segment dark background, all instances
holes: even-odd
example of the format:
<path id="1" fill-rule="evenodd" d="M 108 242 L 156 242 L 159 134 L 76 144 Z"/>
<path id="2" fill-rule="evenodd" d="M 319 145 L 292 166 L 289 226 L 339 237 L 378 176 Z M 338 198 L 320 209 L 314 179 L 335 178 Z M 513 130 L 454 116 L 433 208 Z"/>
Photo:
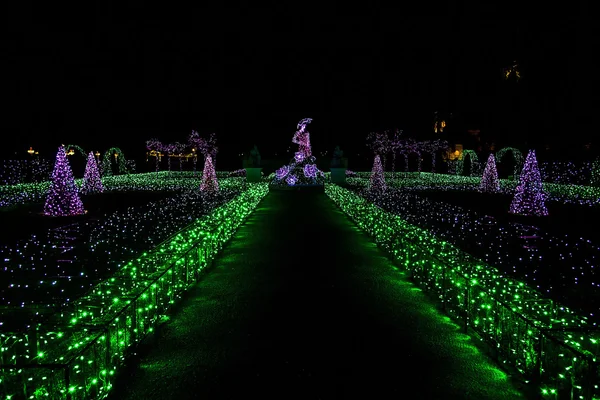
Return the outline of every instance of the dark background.
<path id="1" fill-rule="evenodd" d="M 26 1 L 3 6 L 5 32 L 0 41 L 2 76 L 3 115 L 0 122 L 3 158 L 26 156 L 29 145 L 53 157 L 58 144 L 77 144 L 88 150 L 105 150 L 113 146 L 121 147 L 129 158 L 144 158 L 145 140 L 155 136 L 166 142 L 185 141 L 192 129 L 205 136 L 215 131 L 220 149 L 220 168 L 239 168 L 238 154 L 257 144 L 264 158 L 286 150 L 300 118 L 313 117 L 309 130 L 316 154 L 340 144 L 349 156 L 364 150 L 366 135 L 371 131 L 398 128 L 418 140 L 434 137 L 432 126 L 434 111 L 453 116 L 444 135 L 459 143 L 467 129 L 481 129 L 482 144 L 510 145 L 523 148 L 550 148 L 559 156 L 580 154 L 590 141 L 595 149 L 598 78 L 594 61 L 598 47 L 598 29 L 585 3 L 561 4 L 561 9 L 551 9 L 545 3 L 525 9 L 513 2 L 485 6 L 453 3 L 422 3 L 421 10 L 389 9 L 372 4 L 350 9 L 349 3 L 339 3 L 331 9 L 310 9 L 303 2 L 293 9 L 279 2 L 249 3 L 217 8 L 199 1 L 194 8 L 151 7 L 141 2 L 88 3 L 72 8 L 53 3 L 36 5 Z M 503 80 L 502 69 L 512 64 L 517 59 L 523 77 L 519 82 Z"/>

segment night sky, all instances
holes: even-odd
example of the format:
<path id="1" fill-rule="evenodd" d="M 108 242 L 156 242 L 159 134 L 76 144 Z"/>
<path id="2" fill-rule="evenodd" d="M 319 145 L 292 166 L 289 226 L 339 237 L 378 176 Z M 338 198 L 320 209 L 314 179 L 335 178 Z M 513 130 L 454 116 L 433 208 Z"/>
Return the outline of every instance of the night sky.
<path id="1" fill-rule="evenodd" d="M 309 130 L 316 151 L 330 150 L 338 143 L 350 153 L 362 149 L 369 131 L 398 128 L 418 140 L 432 137 L 433 112 L 454 114 L 449 130 L 481 129 L 483 141 L 529 146 L 567 142 L 576 147 L 596 138 L 594 130 L 598 87 L 597 67 L 592 63 L 598 48 L 598 36 L 592 16 L 585 8 L 539 9 L 546 17 L 498 3 L 496 9 L 475 10 L 468 6 L 423 7 L 418 18 L 403 11 L 363 5 L 353 10 L 344 2 L 331 11 L 287 8 L 279 2 L 214 9 L 197 4 L 195 9 L 152 9 L 139 2 L 85 4 L 76 9 L 58 9 L 56 4 L 36 5 L 26 2 L 16 2 L 4 11 L 5 34 L 1 37 L 3 115 L 0 127 L 9 144 L 1 150 L 5 153 L 23 152 L 31 146 L 53 153 L 56 145 L 71 143 L 102 152 L 112 145 L 143 156 L 145 140 L 155 136 L 164 141 L 184 141 L 193 128 L 203 135 L 216 132 L 222 156 L 233 156 L 257 143 L 264 156 L 287 148 L 299 119 L 313 117 Z M 517 83 L 503 80 L 501 70 L 517 59 L 523 78 Z M 497 16 L 498 9 L 508 17 Z"/>

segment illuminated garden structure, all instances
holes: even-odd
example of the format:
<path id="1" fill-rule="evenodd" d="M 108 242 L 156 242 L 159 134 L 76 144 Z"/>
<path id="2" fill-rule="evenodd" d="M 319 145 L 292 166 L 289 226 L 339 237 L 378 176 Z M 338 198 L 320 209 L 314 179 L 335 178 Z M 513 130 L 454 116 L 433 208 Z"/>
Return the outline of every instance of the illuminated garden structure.
<path id="1" fill-rule="evenodd" d="M 369 190 L 373 192 L 381 192 L 386 191 L 387 187 L 380 157 L 379 155 L 376 155 L 375 158 L 371 175 L 369 185 Z"/>
<path id="2" fill-rule="evenodd" d="M 159 164 L 161 156 L 161 154 L 164 145 L 158 139 L 154 138 L 153 138 L 146 141 L 146 147 L 149 152 L 149 154 L 154 154 L 155 158 L 155 163 L 156 161 L 155 168 L 156 172 L 160 171 L 159 170 Z"/>
<path id="3" fill-rule="evenodd" d="M 546 195 L 543 189 L 543 186 L 534 149 L 527 155 L 523 169 L 521 173 L 520 182 L 516 189 L 514 197 L 510 206 L 510 213 L 527 216 L 545 216 L 549 214 L 545 204 Z"/>
<path id="4" fill-rule="evenodd" d="M 48 216 L 72 216 L 84 214 L 85 210 L 81 201 L 71 168 L 68 162 L 64 146 L 59 147 L 49 189 L 44 208 L 44 214 Z"/>
<path id="5" fill-rule="evenodd" d="M 192 153 L 194 154 L 193 161 L 193 168 L 194 174 L 196 173 L 197 157 L 197 155 L 201 147 L 203 146 L 204 140 L 202 139 L 197 131 L 192 130 L 192 132 L 189 136 L 188 139 L 188 143 L 192 149 Z"/>
<path id="6" fill-rule="evenodd" d="M 325 186 L 325 193 L 364 231 L 397 262 L 418 286 L 440 302 L 443 310 L 466 333 L 475 333 L 473 337 L 492 346 L 494 359 L 514 372 L 513 376 L 523 382 L 533 382 L 533 390 L 539 390 L 540 396 L 534 397 L 547 400 L 578 399 L 592 400 L 598 398 L 598 331 L 596 318 L 587 318 L 562 304 L 551 301 L 534 288 L 461 250 L 428 229 L 423 229 L 406 221 L 404 217 L 393 214 L 348 189 L 329 184 Z M 451 217 L 454 222 L 457 214 L 452 212 Z M 376 199 L 391 199 L 388 195 Z M 422 207 L 418 213 L 427 214 Z M 435 220 L 440 222 L 444 219 L 436 216 Z"/>
<path id="7" fill-rule="evenodd" d="M 382 162 L 382 168 L 384 168 L 386 164 L 386 157 L 388 153 L 392 151 L 392 149 L 397 150 L 400 146 L 399 141 L 392 144 L 392 140 L 389 136 L 388 130 L 383 132 L 371 132 L 367 137 L 367 146 L 377 155 L 379 155 Z"/>
<path id="8" fill-rule="evenodd" d="M 202 270 L 207 266 L 268 191 L 267 184 L 259 184 L 246 187 L 241 193 L 229 195 L 227 201 L 202 208 L 211 213 L 201 215 L 198 219 L 171 218 L 164 214 L 164 207 L 155 207 L 158 214 L 147 220 L 151 223 L 170 223 L 177 219 L 187 226 L 176 229 L 177 235 L 167 235 L 148 251 L 141 254 L 137 251 L 130 255 L 130 261 L 123 265 L 107 279 L 95 283 L 90 290 L 60 306 L 60 312 L 50 306 L 23 307 L 15 304 L 19 318 L 11 320 L 13 324 L 5 324 L 7 314 L 3 314 L 0 329 L 0 341 L 2 345 L 2 367 L 0 371 L 0 398 L 5 399 L 104 399 L 113 386 L 115 374 L 132 347 L 145 338 L 172 309 L 174 303 L 179 300 L 184 292 L 195 284 Z M 195 193 L 187 193 L 195 198 L 178 215 L 195 214 L 206 198 Z M 98 227 L 104 237 L 112 238 L 119 228 L 115 226 L 110 233 Z M 180 208 L 181 202 L 171 202 L 175 210 Z M 22 315 L 36 316 L 25 321 Z M 136 223 L 128 223 L 127 227 L 133 227 Z M 114 218 L 122 224 L 122 218 Z"/>
<path id="9" fill-rule="evenodd" d="M 494 154 L 490 154 L 487 161 L 482 177 L 480 186 L 480 190 L 486 192 L 496 192 L 500 191 L 500 182 L 498 176 Z"/>
<path id="10" fill-rule="evenodd" d="M 104 190 L 97 164 L 96 159 L 93 152 L 89 152 L 88 158 L 84 175 L 83 182 L 81 188 L 81 193 L 84 194 L 98 193 L 102 193 Z"/>
<path id="11" fill-rule="evenodd" d="M 310 141 L 310 135 L 306 128 L 307 125 L 312 122 L 312 118 L 305 118 L 300 121 L 297 126 L 297 130 L 293 137 L 292 142 L 299 145 L 298 150 L 288 165 L 285 165 L 277 170 L 274 178 L 270 184 L 274 186 L 295 186 L 299 185 L 306 186 L 322 186 L 325 180 L 323 172 L 318 169 L 316 165 L 316 158 L 312 155 L 312 151 Z"/>
<path id="12" fill-rule="evenodd" d="M 205 162 L 202 178 L 202 182 L 199 189 L 203 192 L 210 192 L 208 193 L 218 192 L 219 188 L 215 170 L 212 161 L 212 157 L 209 155 L 207 155 Z"/>
<path id="13" fill-rule="evenodd" d="M 171 157 L 176 150 L 177 152 L 177 145 L 173 143 L 171 144 L 165 144 L 162 146 L 162 150 L 163 150 L 167 157 L 168 170 L 170 173 L 171 169 Z"/>

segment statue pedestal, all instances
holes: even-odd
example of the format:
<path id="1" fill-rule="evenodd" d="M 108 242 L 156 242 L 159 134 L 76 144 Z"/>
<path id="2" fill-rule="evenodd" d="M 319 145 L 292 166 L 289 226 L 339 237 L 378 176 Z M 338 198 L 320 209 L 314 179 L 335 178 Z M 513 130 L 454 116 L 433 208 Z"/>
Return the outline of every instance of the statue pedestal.
<path id="1" fill-rule="evenodd" d="M 253 183 L 260 182 L 262 177 L 261 174 L 262 168 L 247 168 L 249 167 L 245 168 L 246 172 L 246 181 L 250 183 Z"/>
<path id="2" fill-rule="evenodd" d="M 342 185 L 346 183 L 346 172 L 347 168 L 330 168 L 331 174 L 331 183 L 339 184 Z"/>

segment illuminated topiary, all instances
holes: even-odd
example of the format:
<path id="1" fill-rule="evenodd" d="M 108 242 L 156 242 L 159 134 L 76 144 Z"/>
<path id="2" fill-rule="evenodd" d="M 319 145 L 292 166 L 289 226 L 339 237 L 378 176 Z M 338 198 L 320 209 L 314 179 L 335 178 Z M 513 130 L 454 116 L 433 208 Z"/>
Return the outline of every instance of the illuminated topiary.
<path id="1" fill-rule="evenodd" d="M 487 161 L 483 174 L 481 181 L 480 190 L 486 192 L 496 192 L 500 191 L 500 184 L 497 171 L 495 159 L 494 155 L 490 154 Z"/>
<path id="2" fill-rule="evenodd" d="M 71 216 L 84 214 L 85 211 L 77 189 L 71 168 L 68 161 L 64 146 L 59 147 L 48 193 L 44 208 L 44 214 L 50 216 Z"/>
<path id="3" fill-rule="evenodd" d="M 89 152 L 88 158 L 83 180 L 81 188 L 81 193 L 85 194 L 98 193 L 102 193 L 104 190 L 100 176 L 96 160 L 94 156 L 93 152 Z"/>
<path id="4" fill-rule="evenodd" d="M 202 179 L 202 182 L 200 186 L 200 190 L 204 192 L 217 192 L 219 189 L 219 187 L 214 167 L 212 163 L 212 159 L 210 155 L 207 155 L 205 162 Z"/>
<path id="5" fill-rule="evenodd" d="M 516 189 L 514 197 L 510 207 L 510 213 L 528 216 L 545 216 L 549 214 L 545 204 L 546 195 L 543 189 L 543 186 L 534 150 L 531 150 L 527 156 L 525 162 L 520 178 L 520 182 Z"/>
<path id="6" fill-rule="evenodd" d="M 386 191 L 387 187 L 385 180 L 385 177 L 382 166 L 380 156 L 376 154 L 373 166 L 369 183 L 369 190 L 377 192 Z"/>

